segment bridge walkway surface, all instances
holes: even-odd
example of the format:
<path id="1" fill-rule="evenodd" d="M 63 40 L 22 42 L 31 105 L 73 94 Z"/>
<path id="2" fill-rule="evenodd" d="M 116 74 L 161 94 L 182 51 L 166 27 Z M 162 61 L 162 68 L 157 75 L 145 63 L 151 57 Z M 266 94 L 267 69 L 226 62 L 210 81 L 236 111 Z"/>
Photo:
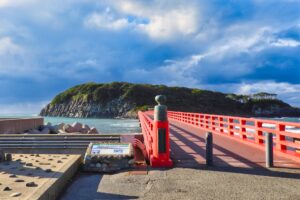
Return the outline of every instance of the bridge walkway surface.
<path id="1" fill-rule="evenodd" d="M 170 137 L 171 157 L 175 165 L 175 166 L 188 167 L 199 167 L 199 165 L 205 164 L 205 136 L 206 132 L 196 127 L 177 121 L 170 119 Z M 258 148 L 252 146 L 221 135 L 213 134 L 213 150 L 214 166 L 228 166 L 246 168 L 250 168 L 265 167 L 265 152 Z M 300 163 L 276 154 L 274 156 L 274 166 L 284 168 L 300 168 Z"/>
<path id="2" fill-rule="evenodd" d="M 300 200 L 300 164 L 295 161 L 289 159 L 275 153 L 273 168 L 265 168 L 265 154 L 264 150 L 257 148 L 218 134 L 213 134 L 214 152 L 214 166 L 205 166 L 205 132 L 199 128 L 180 122 L 170 119 L 170 141 L 171 157 L 174 163 L 173 168 L 162 169 L 149 167 L 145 173 L 136 174 L 129 171 L 124 171 L 113 174 L 95 174 L 79 173 L 61 197 L 60 200 L 101 199 L 164 199 L 168 200 L 173 199 L 201 199 L 205 200 L 212 199 L 233 200 L 231 199 L 254 200 L 277 199 L 296 200 Z M 153 115 L 147 115 L 153 120 Z"/>

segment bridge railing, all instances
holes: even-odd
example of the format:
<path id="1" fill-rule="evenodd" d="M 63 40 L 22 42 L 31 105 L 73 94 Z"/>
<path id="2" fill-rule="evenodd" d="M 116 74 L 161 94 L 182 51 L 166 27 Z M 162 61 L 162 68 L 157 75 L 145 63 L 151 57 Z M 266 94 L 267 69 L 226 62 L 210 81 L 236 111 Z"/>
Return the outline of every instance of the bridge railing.
<path id="1" fill-rule="evenodd" d="M 149 111 L 147 112 L 139 112 L 138 114 L 141 125 L 142 132 L 144 137 L 144 142 L 146 149 L 148 156 L 147 154 L 147 158 L 149 161 L 151 166 L 154 167 L 172 167 L 173 163 L 170 158 L 170 154 L 169 131 L 169 123 L 166 117 L 165 121 L 160 121 L 153 115 L 153 111 Z M 153 120 L 151 117 L 149 116 L 153 116 Z M 166 112 L 165 116 L 167 116 Z"/>
<path id="2" fill-rule="evenodd" d="M 227 136 L 237 140 L 251 144 L 257 147 L 264 147 L 265 141 L 265 133 L 272 133 L 274 140 L 274 147 L 275 151 L 282 153 L 286 156 L 296 160 L 300 161 L 300 123 L 296 123 L 280 121 L 260 119 L 229 116 L 194 113 L 182 112 L 168 111 L 168 118 L 171 119 L 176 120 L 213 133 Z"/>
<path id="3" fill-rule="evenodd" d="M 146 150 L 149 158 L 153 153 L 153 137 L 152 135 L 154 124 L 153 120 L 145 113 L 141 112 L 138 112 L 138 116 L 140 121 L 142 132 L 144 139 L 144 143 L 146 147 Z"/>

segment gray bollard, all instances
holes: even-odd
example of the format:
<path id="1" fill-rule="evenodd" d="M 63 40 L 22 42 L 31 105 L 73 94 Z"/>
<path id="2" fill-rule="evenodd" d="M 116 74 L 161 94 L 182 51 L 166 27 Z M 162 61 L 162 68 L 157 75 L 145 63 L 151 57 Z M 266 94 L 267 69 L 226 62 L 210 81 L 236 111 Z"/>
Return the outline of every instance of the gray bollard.
<path id="1" fill-rule="evenodd" d="M 265 137 L 265 143 L 266 159 L 266 167 L 268 168 L 273 167 L 273 137 L 272 133 L 267 133 Z"/>
<path id="2" fill-rule="evenodd" d="M 206 165 L 208 166 L 212 166 L 213 164 L 213 137 L 211 132 L 207 132 L 206 135 Z"/>

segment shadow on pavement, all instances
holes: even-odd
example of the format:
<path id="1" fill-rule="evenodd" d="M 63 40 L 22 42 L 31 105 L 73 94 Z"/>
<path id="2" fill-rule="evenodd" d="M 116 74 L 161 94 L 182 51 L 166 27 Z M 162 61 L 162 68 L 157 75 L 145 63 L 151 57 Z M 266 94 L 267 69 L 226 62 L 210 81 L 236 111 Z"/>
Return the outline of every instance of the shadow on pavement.
<path id="1" fill-rule="evenodd" d="M 299 170 L 297 174 L 296 170 L 295 173 L 283 171 L 274 171 L 270 169 L 259 167 L 261 168 L 249 168 L 231 167 L 223 167 L 213 166 L 211 167 L 204 167 L 201 169 L 207 170 L 221 172 L 237 173 L 242 174 L 252 175 L 263 176 L 276 177 L 281 178 L 300 179 L 300 172 Z M 274 170 L 278 170 L 278 168 L 274 168 Z"/>
<path id="2" fill-rule="evenodd" d="M 188 146 L 192 148 L 193 150 L 201 155 L 205 158 L 205 147 L 203 148 L 199 147 L 199 145 L 195 144 L 195 142 L 190 140 L 183 136 L 175 130 L 174 129 L 174 128 L 184 133 L 189 135 L 194 138 L 196 138 L 200 141 L 205 144 L 205 139 L 200 136 L 198 136 L 182 128 L 172 124 L 170 128 L 172 131 L 172 135 L 173 135 L 179 139 Z M 238 155 L 231 151 L 220 146 L 216 144 L 214 144 L 214 149 L 216 149 L 224 153 L 226 156 L 231 157 L 248 166 L 253 168 L 260 167 L 262 167 L 261 166 L 243 157 Z M 215 156 L 214 158 L 214 162 L 218 163 L 218 164 L 226 166 L 230 166 L 230 164 L 223 160 Z M 177 145 L 175 143 L 171 143 L 171 145 L 171 149 L 174 148 L 181 148 L 179 147 L 174 147 Z M 183 151 L 182 153 L 188 154 L 188 153 Z M 172 146 L 172 145 L 176 145 L 174 146 Z"/>
<path id="3" fill-rule="evenodd" d="M 98 188 L 101 181 L 103 175 L 99 174 L 79 173 L 68 187 L 66 191 L 62 195 L 59 199 L 62 200 L 80 200 L 84 199 L 91 200 L 110 199 L 108 200 L 115 199 L 136 199 L 139 197 L 135 196 L 131 196 L 115 194 L 106 193 L 98 192 Z"/>
<path id="4" fill-rule="evenodd" d="M 237 154 L 229 150 L 214 144 L 214 148 L 226 154 L 226 156 L 235 158 L 239 162 L 250 167 L 242 167 L 229 165 L 235 163 L 228 163 L 223 160 L 219 159 L 218 157 L 214 157 L 214 166 L 209 167 L 205 165 L 205 147 L 203 144 L 199 145 L 199 141 L 200 142 L 205 144 L 205 140 L 200 136 L 198 136 L 182 128 L 172 124 L 169 128 L 173 131 L 171 133 L 179 142 L 180 140 L 180 145 L 176 144 L 176 142 L 171 139 L 170 141 L 171 151 L 171 156 L 174 162 L 175 167 L 188 168 L 221 172 L 235 173 L 251 175 L 264 176 L 283 178 L 300 179 L 300 168 L 280 167 L 275 167 L 271 169 L 264 168 L 262 163 L 260 165 Z M 200 161 L 195 159 L 195 153 L 199 154 L 202 158 Z M 190 151 L 186 150 L 187 147 L 191 149 L 193 153 Z M 182 134 L 189 135 L 188 137 L 183 136 Z"/>

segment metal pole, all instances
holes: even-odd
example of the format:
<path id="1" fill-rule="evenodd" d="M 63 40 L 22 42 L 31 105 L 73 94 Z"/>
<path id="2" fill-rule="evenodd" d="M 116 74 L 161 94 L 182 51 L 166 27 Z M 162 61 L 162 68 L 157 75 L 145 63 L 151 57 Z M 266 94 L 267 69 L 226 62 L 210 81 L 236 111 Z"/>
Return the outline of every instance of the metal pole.
<path id="1" fill-rule="evenodd" d="M 266 155 L 266 167 L 268 168 L 273 167 L 273 137 L 272 133 L 267 133 L 265 137 L 265 141 Z"/>
<path id="2" fill-rule="evenodd" d="M 206 135 L 206 165 L 211 166 L 213 165 L 213 137 L 211 132 L 207 132 Z"/>

